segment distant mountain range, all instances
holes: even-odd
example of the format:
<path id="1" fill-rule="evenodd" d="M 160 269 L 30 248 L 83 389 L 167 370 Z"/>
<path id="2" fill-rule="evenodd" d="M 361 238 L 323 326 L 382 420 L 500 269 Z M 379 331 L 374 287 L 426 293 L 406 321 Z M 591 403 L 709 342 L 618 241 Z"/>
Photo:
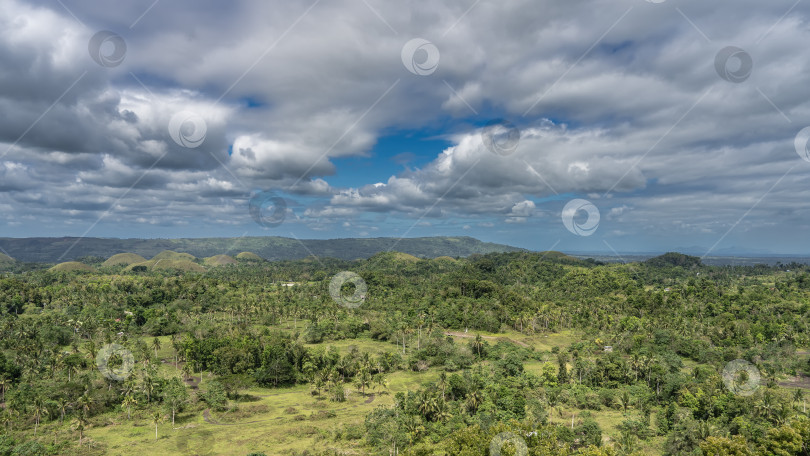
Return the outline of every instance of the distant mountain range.
<path id="1" fill-rule="evenodd" d="M 300 259 L 312 255 L 350 260 L 370 257 L 379 252 L 391 250 L 410 254 L 419 257 L 433 258 L 441 256 L 464 257 L 474 254 L 520 251 L 525 250 L 507 245 L 484 242 L 470 237 L 381 238 L 353 238 L 322 240 L 307 239 L 272 237 L 213 238 L 149 239 L 81 238 L 73 237 L 51 238 L 0 238 L 0 250 L 18 261 L 28 262 L 55 263 L 73 260 L 87 256 L 107 258 L 118 253 L 130 252 L 149 258 L 165 250 L 188 253 L 200 258 L 221 254 L 235 255 L 244 251 L 253 252 L 268 260 Z"/>

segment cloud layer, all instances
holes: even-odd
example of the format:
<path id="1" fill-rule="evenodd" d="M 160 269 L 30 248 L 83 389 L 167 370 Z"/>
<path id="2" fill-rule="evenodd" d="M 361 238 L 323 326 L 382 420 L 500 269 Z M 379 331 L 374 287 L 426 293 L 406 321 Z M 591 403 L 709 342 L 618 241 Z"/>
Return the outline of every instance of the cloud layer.
<path id="1" fill-rule="evenodd" d="M 718 249 L 733 246 L 785 252 L 807 252 L 810 164 L 795 154 L 794 137 L 810 120 L 808 5 L 787 1 L 731 0 L 709 5 L 699 1 L 590 0 L 583 2 L 480 1 L 412 2 L 353 1 L 273 2 L 158 2 L 150 8 L 137 1 L 102 7 L 85 0 L 60 3 L 0 0 L 0 205 L 6 215 L 5 235 L 180 236 L 267 234 L 328 237 L 466 234 L 537 249 L 600 250 L 664 250 L 693 245 Z M 248 198 L 260 190 L 273 190 L 289 200 L 285 223 L 274 229 L 261 228 L 249 217 Z M 564 205 L 573 198 L 589 199 L 603 215 L 596 234 L 584 238 L 568 232 L 559 218 Z M 513 150 L 496 150 L 482 138 L 488 120 L 505 118 L 521 132 Z M 408 71 L 402 48 L 416 37 L 431 45 L 414 48 L 412 62 L 429 70 Z M 389 144 L 406 143 L 413 135 L 426 137 L 428 146 L 394 151 Z M 91 39 L 101 30 L 121 37 L 93 47 Z M 745 53 L 718 62 L 718 52 L 733 45 Z M 121 41 L 127 46 L 121 62 L 104 61 L 114 55 Z M 727 81 L 729 73 L 745 73 L 739 82 Z M 749 56 L 752 68 L 740 68 Z"/>

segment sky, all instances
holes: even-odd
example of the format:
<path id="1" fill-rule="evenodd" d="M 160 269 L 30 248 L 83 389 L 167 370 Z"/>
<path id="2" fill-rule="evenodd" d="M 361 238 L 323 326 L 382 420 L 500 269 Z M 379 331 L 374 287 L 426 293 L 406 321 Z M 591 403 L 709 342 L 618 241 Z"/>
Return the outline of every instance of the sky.
<path id="1" fill-rule="evenodd" d="M 465 236 L 532 249 L 577 252 L 655 252 L 678 250 L 699 254 L 746 253 L 810 254 L 810 129 L 810 25 L 810 2 L 735 0 L 466 0 L 389 2 L 381 0 L 221 1 L 174 1 L 0 0 L 0 201 L 2 237 L 63 236 L 169 238 L 273 235 L 302 238 Z"/>

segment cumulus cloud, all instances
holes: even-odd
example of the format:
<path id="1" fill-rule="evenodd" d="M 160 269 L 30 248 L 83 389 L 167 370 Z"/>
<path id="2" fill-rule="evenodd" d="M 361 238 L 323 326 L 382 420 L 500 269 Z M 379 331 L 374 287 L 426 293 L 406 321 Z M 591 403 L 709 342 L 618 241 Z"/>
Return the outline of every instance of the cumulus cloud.
<path id="1" fill-rule="evenodd" d="M 633 0 L 541 3 L 519 0 L 499 2 L 352 2 L 286 3 L 242 0 L 232 8 L 213 3 L 160 2 L 150 11 L 136 1 L 106 7 L 84 0 L 64 4 L 36 1 L 0 0 L 5 15 L 0 19 L 0 199 L 11 234 L 44 233 L 39 226 L 54 226 L 54 235 L 79 234 L 100 219 L 97 235 L 138 235 L 142 223 L 147 233 L 242 235 L 231 231 L 235 225 L 251 226 L 246 200 L 255 189 L 275 190 L 289 197 L 288 231 L 401 234 L 422 229 L 458 229 L 496 240 L 531 239 L 537 231 L 551 237 L 567 235 L 555 216 L 569 198 L 588 197 L 605 215 L 599 233 L 616 238 L 611 244 L 629 250 L 640 232 L 654 244 L 681 237 L 684 243 L 709 245 L 734 226 L 729 242 L 749 242 L 778 231 L 774 249 L 803 240 L 810 170 L 793 152 L 793 136 L 810 121 L 806 19 L 810 5 L 742 0 L 713 6 L 696 0 L 655 4 Z M 404 69 L 400 56 L 404 43 L 417 36 L 433 43 L 441 54 L 435 73 L 421 77 Z M 737 85 L 724 80 L 715 72 L 715 55 L 728 44 L 742 47 L 754 61 L 749 79 Z M 88 55 L 88 39 L 101 29 L 121 34 L 128 47 L 121 65 L 102 68 Z M 481 125 L 495 117 L 507 118 L 522 131 L 513 154 L 494 154 L 481 142 Z M 205 138 L 197 147 L 182 147 L 168 130 L 172 117 L 186 111 L 204 120 Z M 380 140 L 425 130 L 449 141 L 443 148 L 400 151 L 388 155 Z M 355 170 L 364 162 L 409 165 L 401 172 L 382 165 Z M 563 240 L 563 245 L 580 246 L 583 239 Z"/>

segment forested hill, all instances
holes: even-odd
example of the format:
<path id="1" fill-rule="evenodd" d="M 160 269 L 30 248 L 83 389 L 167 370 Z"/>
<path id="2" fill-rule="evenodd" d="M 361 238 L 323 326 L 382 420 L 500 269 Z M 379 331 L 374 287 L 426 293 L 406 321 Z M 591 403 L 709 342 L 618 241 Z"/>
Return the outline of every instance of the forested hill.
<path id="1" fill-rule="evenodd" d="M 61 262 L 88 256 L 94 256 L 106 258 L 118 253 L 131 252 L 149 258 L 164 250 L 189 253 L 197 257 L 205 257 L 220 254 L 236 254 L 243 251 L 253 252 L 268 260 L 280 260 L 299 259 L 312 255 L 350 260 L 370 257 L 381 251 L 395 250 L 420 257 L 434 258 L 439 256 L 464 257 L 474 254 L 521 251 L 521 249 L 505 245 L 485 242 L 469 237 L 382 238 L 353 238 L 322 240 L 306 239 L 298 240 L 290 238 L 272 236 L 266 237 L 216 238 L 146 239 L 83 238 L 70 237 L 54 238 L 0 238 L 0 249 L 18 261 L 31 262 Z"/>

